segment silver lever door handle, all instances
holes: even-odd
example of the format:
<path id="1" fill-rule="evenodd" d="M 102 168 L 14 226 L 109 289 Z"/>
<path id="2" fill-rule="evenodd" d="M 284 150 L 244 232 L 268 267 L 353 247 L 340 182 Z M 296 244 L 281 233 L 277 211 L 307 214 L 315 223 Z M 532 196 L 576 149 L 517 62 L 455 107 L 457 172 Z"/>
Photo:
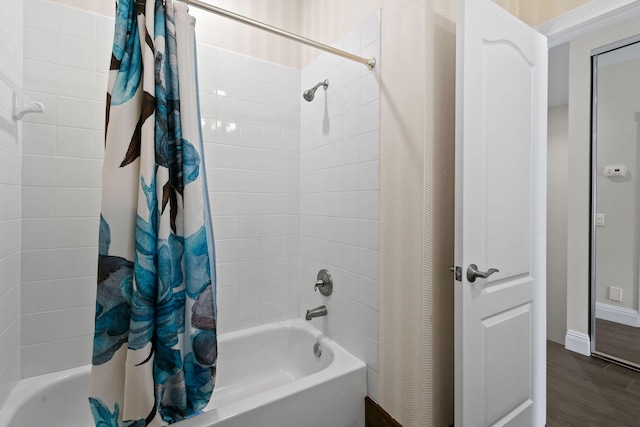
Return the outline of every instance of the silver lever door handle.
<path id="1" fill-rule="evenodd" d="M 467 278 L 469 282 L 475 282 L 476 278 L 481 278 L 486 279 L 491 275 L 500 271 L 497 269 L 491 268 L 486 272 L 479 271 L 476 264 L 470 264 L 467 270 Z"/>

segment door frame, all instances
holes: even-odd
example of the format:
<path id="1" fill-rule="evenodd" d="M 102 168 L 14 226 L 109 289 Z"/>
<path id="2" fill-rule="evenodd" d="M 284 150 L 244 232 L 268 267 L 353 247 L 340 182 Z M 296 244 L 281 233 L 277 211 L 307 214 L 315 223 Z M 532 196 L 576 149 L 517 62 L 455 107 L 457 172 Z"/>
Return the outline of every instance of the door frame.
<path id="1" fill-rule="evenodd" d="M 623 21 L 640 15 L 640 0 L 591 0 L 591 1 L 577 8 L 535 26 L 536 30 L 547 37 L 548 41 L 548 47 L 551 48 L 580 37 Z"/>

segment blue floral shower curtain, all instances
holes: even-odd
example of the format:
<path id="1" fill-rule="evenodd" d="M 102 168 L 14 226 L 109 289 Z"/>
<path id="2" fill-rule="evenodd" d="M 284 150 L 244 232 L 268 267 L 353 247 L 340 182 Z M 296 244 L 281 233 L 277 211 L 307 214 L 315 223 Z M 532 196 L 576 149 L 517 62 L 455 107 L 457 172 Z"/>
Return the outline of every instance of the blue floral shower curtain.
<path id="1" fill-rule="evenodd" d="M 108 86 L 102 204 L 100 222 L 98 275 L 91 391 L 89 401 L 96 425 L 102 427 L 160 426 L 174 423 L 202 410 L 211 398 L 215 380 L 217 353 L 214 252 L 207 194 L 197 92 L 194 23 L 184 4 L 158 0 L 119 0 L 117 4 L 116 25 Z"/>

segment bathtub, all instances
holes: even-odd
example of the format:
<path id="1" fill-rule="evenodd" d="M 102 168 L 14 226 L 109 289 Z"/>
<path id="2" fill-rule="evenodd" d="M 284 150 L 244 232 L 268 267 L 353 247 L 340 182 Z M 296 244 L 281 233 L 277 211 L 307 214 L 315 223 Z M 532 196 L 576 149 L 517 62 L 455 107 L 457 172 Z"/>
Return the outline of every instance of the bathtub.
<path id="1" fill-rule="evenodd" d="M 212 400 L 203 413 L 175 424 L 182 427 L 364 427 L 364 399 L 366 391 L 366 375 L 365 364 L 347 352 L 323 334 L 300 319 L 294 319 L 222 335 L 219 338 L 218 375 Z M 90 378 L 90 366 L 86 366 L 22 380 L 16 387 L 0 412 L 0 427 L 94 427 L 87 400 Z M 317 343 L 321 345 L 321 355 L 316 357 L 313 346 Z"/>

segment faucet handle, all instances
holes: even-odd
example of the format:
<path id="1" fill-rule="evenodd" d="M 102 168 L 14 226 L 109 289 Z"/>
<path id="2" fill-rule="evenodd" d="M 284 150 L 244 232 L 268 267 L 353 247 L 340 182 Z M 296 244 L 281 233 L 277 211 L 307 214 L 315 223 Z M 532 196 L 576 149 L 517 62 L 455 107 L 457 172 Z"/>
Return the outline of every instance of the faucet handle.
<path id="1" fill-rule="evenodd" d="M 332 293 L 333 283 L 331 275 L 327 269 L 323 269 L 318 272 L 317 276 L 317 280 L 314 287 L 314 291 L 320 290 L 320 293 L 325 296 L 329 296 Z"/>

